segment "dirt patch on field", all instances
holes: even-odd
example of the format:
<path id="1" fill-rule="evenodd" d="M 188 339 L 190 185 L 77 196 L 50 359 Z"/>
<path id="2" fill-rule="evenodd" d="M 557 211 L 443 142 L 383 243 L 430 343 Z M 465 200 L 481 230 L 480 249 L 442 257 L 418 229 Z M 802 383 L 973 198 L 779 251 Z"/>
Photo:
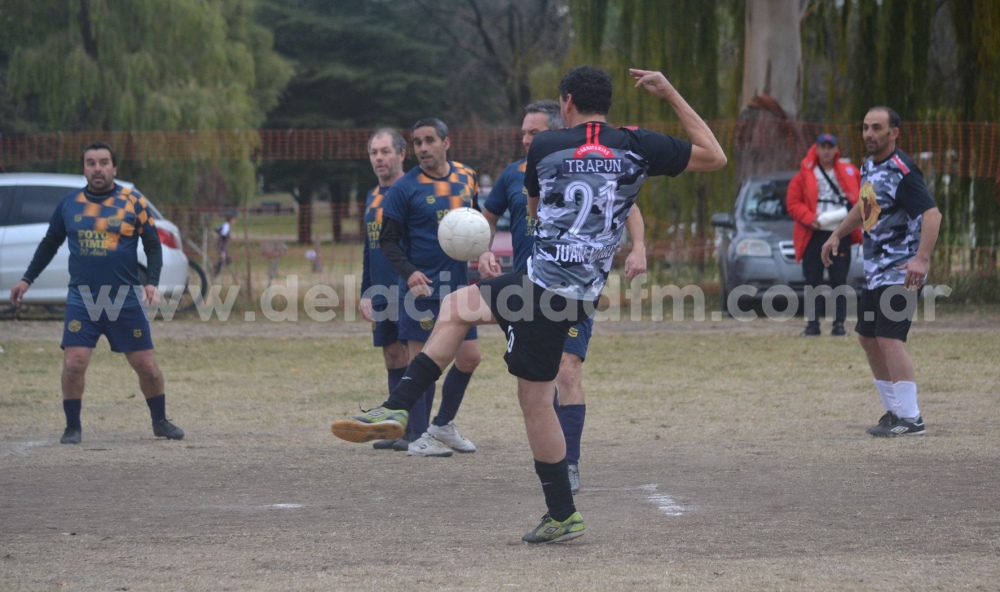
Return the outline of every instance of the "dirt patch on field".
<path id="1" fill-rule="evenodd" d="M 589 404 L 578 506 L 587 520 L 588 535 L 564 546 L 528 547 L 518 540 L 545 512 L 509 377 L 502 366 L 500 331 L 484 329 L 483 356 L 458 422 L 480 451 L 444 459 L 417 458 L 334 440 L 327 423 L 375 401 L 386 379 L 364 323 L 156 323 L 153 333 L 168 382 L 171 415 L 189 434 L 181 443 L 153 439 L 131 372 L 101 345 L 88 378 L 82 446 L 57 444 L 62 418 L 58 400 L 60 322 L 0 322 L 0 482 L 0 588 L 11 590 L 633 590 L 910 590 L 995 589 L 1000 546 L 999 410 L 995 404 L 1000 338 L 996 319 L 953 318 L 916 326 L 909 345 L 918 367 L 929 434 L 918 438 L 876 441 L 863 433 L 880 413 L 861 352 L 853 338 L 797 339 L 800 322 L 599 323 L 585 370 Z"/>

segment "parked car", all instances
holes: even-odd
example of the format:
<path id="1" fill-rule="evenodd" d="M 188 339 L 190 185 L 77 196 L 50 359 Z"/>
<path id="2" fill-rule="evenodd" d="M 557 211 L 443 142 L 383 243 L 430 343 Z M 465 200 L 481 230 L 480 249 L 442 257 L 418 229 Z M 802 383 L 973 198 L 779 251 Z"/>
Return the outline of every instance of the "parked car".
<path id="1" fill-rule="evenodd" d="M 746 296 L 759 302 L 770 288 L 781 285 L 790 287 L 801 301 L 805 284 L 801 263 L 796 263 L 792 235 L 794 223 L 786 209 L 786 196 L 789 183 L 797 171 L 785 171 L 748 178 L 739 188 L 732 213 L 719 213 L 712 216 L 710 223 L 716 229 L 718 261 L 721 277 L 722 310 L 726 310 L 730 294 L 738 287 L 745 286 L 750 287 Z M 864 271 L 860 245 L 853 245 L 852 260 L 847 283 L 859 291 L 864 283 Z M 747 309 L 740 303 L 740 310 Z"/>
<path id="2" fill-rule="evenodd" d="M 81 175 L 33 173 L 0 174 L 0 306 L 9 303 L 11 290 L 21 279 L 46 231 L 52 214 L 60 200 L 70 192 L 86 186 L 86 179 Z M 177 291 L 183 292 L 187 287 L 189 275 L 189 262 L 182 249 L 182 240 L 178 227 L 167 219 L 150 203 L 149 211 L 154 219 L 162 247 L 163 259 L 159 289 L 164 296 L 170 297 Z M 69 246 L 65 241 L 53 259 L 24 296 L 24 304 L 65 305 L 70 277 L 68 269 Z M 138 257 L 142 273 L 146 264 L 145 251 L 139 246 Z M 130 183 L 117 180 L 120 185 L 132 187 Z"/>
<path id="3" fill-rule="evenodd" d="M 496 256 L 501 266 L 501 272 L 504 273 L 511 271 L 513 263 L 513 255 L 512 236 L 510 230 L 510 212 L 506 211 L 498 220 L 495 234 L 491 250 Z M 474 284 L 481 280 L 481 276 L 478 269 L 478 260 L 468 262 L 468 276 L 469 284 Z"/>

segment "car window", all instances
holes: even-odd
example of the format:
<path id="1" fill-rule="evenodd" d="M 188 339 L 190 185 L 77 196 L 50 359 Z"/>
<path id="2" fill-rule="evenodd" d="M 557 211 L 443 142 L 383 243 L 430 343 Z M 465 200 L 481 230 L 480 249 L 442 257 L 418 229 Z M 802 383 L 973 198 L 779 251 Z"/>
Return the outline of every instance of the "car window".
<path id="1" fill-rule="evenodd" d="M 56 207 L 62 198 L 74 190 L 66 187 L 52 186 L 41 186 L 23 185 L 21 189 L 21 203 L 20 214 L 14 217 L 14 225 L 48 223 Z"/>
<path id="2" fill-rule="evenodd" d="M 755 186 L 744 201 L 743 212 L 744 219 L 756 221 L 773 221 L 790 219 L 785 202 L 788 185 L 788 182 L 769 182 Z"/>
<path id="3" fill-rule="evenodd" d="M 5 226 L 11 224 L 11 212 L 16 192 L 16 186 L 0 186 L 0 226 Z"/>

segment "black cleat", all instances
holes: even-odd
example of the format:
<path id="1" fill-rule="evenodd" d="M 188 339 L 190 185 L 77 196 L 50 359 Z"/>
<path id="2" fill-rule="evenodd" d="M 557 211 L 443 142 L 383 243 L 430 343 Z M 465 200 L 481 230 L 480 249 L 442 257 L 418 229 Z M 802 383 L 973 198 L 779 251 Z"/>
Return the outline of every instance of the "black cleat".
<path id="1" fill-rule="evenodd" d="M 82 427 L 66 427 L 64 432 L 60 440 L 60 444 L 80 444 L 82 440 Z"/>
<path id="2" fill-rule="evenodd" d="M 913 422 L 897 417 L 894 423 L 878 432 L 871 434 L 880 437 L 894 437 L 899 436 L 922 435 L 925 433 L 925 424 L 921 417 L 916 418 Z"/>
<path id="3" fill-rule="evenodd" d="M 887 411 L 879 420 L 877 424 L 868 429 L 867 433 L 874 436 L 884 436 L 883 432 L 893 425 L 899 418 L 893 411 Z"/>
<path id="4" fill-rule="evenodd" d="M 165 419 L 153 424 L 153 430 L 154 436 L 175 440 L 179 440 L 183 439 L 185 434 L 183 430 L 173 424 L 169 420 Z"/>

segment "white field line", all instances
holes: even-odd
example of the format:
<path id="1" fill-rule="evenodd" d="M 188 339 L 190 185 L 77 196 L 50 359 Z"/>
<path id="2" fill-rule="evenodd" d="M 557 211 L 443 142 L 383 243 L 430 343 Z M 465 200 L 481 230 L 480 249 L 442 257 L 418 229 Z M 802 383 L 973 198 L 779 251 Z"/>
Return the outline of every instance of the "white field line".
<path id="1" fill-rule="evenodd" d="M 631 487 L 583 487 L 582 490 L 586 492 L 611 492 L 638 491 L 645 495 L 647 502 L 655 505 L 662 514 L 670 516 L 680 516 L 690 512 L 694 509 L 684 505 L 674 499 L 669 495 L 659 491 L 659 484 L 647 484 Z"/>
<path id="2" fill-rule="evenodd" d="M 35 441 L 15 442 L 10 444 L 10 448 L 5 450 L 0 450 L 0 459 L 16 455 L 25 454 L 32 449 L 44 446 L 50 445 L 52 442 L 43 440 L 44 441 Z"/>

